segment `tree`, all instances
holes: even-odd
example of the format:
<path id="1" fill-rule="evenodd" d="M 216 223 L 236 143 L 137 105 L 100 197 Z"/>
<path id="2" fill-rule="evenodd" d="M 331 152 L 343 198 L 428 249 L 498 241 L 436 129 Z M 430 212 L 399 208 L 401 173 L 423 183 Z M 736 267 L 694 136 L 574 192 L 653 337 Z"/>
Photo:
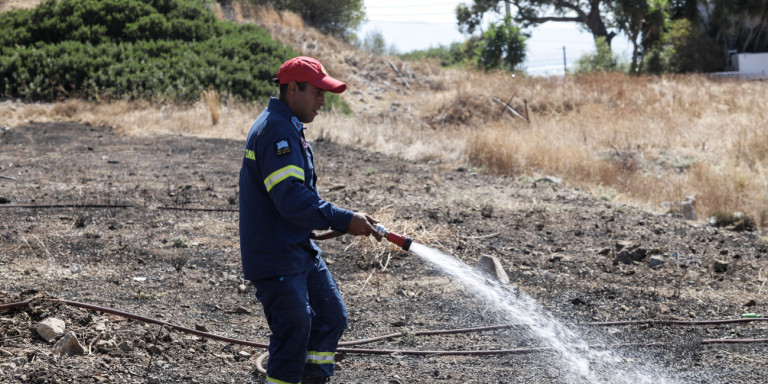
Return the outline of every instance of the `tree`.
<path id="1" fill-rule="evenodd" d="M 630 73 L 636 73 L 641 54 L 640 47 L 640 37 L 643 30 L 643 25 L 645 17 L 648 12 L 648 4 L 647 0 L 617 0 L 615 8 L 616 17 L 616 21 L 618 28 L 626 33 L 633 46 L 632 60 L 631 62 Z"/>
<path id="2" fill-rule="evenodd" d="M 616 24 L 620 30 L 624 31 L 633 45 L 633 52 L 630 73 L 636 73 L 642 66 L 643 61 L 646 56 L 660 41 L 667 27 L 670 16 L 668 0 L 616 0 L 614 7 L 616 18 Z"/>
<path id="3" fill-rule="evenodd" d="M 768 0 L 713 0 L 712 23 L 717 30 L 716 39 L 727 44 L 729 48 L 737 49 L 742 52 L 763 52 L 768 51 Z"/>
<path id="4" fill-rule="evenodd" d="M 515 7 L 517 11 L 512 19 L 525 28 L 550 21 L 557 22 L 574 22 L 582 24 L 585 28 L 591 32 L 594 38 L 604 37 L 609 46 L 612 39 L 616 36 L 616 32 L 607 30 L 613 25 L 613 18 L 612 7 L 615 0 L 479 0 L 475 0 L 471 6 L 460 4 L 455 11 L 460 30 L 471 32 L 481 24 L 484 15 L 489 12 L 500 13 L 499 5 L 503 1 L 509 15 L 511 6 Z"/>
<path id="5" fill-rule="evenodd" d="M 491 23 L 487 31 L 483 33 L 476 49 L 475 60 L 479 67 L 486 70 L 497 68 L 501 68 L 510 71 L 514 71 L 525 59 L 526 37 L 520 32 L 519 28 L 512 24 L 511 18 L 507 17 L 502 23 Z"/>
<path id="6" fill-rule="evenodd" d="M 301 16 L 306 23 L 324 33 L 349 41 L 353 35 L 353 31 L 357 30 L 365 16 L 362 0 L 250 0 L 253 4 L 260 5 L 265 5 L 270 4 L 278 10 L 283 11 L 285 10 L 293 12 Z"/>
<path id="7" fill-rule="evenodd" d="M 359 42 L 359 46 L 361 49 L 370 53 L 373 55 L 377 56 L 389 53 L 396 54 L 396 50 L 394 46 L 393 46 L 388 49 L 383 34 L 377 30 L 368 32 L 363 40 Z"/>

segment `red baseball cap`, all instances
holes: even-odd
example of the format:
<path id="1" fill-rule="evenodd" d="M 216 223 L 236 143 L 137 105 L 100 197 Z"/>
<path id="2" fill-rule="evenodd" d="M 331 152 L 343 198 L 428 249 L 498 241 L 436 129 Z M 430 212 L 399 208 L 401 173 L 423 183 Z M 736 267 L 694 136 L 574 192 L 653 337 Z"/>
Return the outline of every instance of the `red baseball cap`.
<path id="1" fill-rule="evenodd" d="M 333 93 L 340 93 L 344 92 L 346 88 L 346 84 L 329 76 L 322 64 L 317 60 L 313 58 L 304 56 L 300 56 L 287 61 L 282 65 L 277 74 L 278 84 L 286 84 L 293 80 L 297 82 L 307 82 L 321 89 L 329 91 Z"/>

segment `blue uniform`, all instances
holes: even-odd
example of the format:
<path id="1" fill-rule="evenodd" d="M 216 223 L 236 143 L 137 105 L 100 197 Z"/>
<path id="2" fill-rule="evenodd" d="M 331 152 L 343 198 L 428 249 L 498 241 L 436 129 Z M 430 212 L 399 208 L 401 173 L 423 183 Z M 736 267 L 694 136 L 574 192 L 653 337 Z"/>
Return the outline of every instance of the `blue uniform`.
<path id="1" fill-rule="evenodd" d="M 268 383 L 299 383 L 302 376 L 330 376 L 333 369 L 333 356 L 342 333 L 347 324 L 347 313 L 337 287 L 321 257 L 320 249 L 310 238 L 311 231 L 331 228 L 343 232 L 347 231 L 353 212 L 339 208 L 321 199 L 317 191 L 312 149 L 304 137 L 302 124 L 280 100 L 272 97 L 266 110 L 256 119 L 248 135 L 240 176 L 239 195 L 241 259 L 245 279 L 251 280 L 256 288 L 256 296 L 262 303 L 272 334 L 269 348 Z"/>

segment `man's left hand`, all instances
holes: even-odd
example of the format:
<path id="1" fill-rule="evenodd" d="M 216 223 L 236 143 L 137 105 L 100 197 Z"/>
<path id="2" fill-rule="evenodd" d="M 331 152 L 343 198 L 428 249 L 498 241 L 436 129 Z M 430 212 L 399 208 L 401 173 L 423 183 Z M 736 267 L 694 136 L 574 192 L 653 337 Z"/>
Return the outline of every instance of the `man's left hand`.
<path id="1" fill-rule="evenodd" d="M 379 222 L 375 219 L 364 213 L 359 212 L 355 212 L 351 220 L 350 221 L 347 233 L 352 235 L 359 236 L 364 236 L 373 235 L 377 241 L 381 241 L 382 238 L 377 232 L 373 225 Z"/>

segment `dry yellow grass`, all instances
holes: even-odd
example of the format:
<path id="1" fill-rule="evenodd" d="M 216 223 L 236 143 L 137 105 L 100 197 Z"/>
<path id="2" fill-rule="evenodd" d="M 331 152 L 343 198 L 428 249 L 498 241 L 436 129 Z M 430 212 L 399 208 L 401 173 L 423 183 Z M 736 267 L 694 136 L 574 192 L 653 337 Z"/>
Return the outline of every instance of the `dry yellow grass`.
<path id="1" fill-rule="evenodd" d="M 719 210 L 742 211 L 758 220 L 763 220 L 768 210 L 768 181 L 765 170 L 768 159 L 765 151 L 768 144 L 768 113 L 763 105 L 768 98 L 768 88 L 761 82 L 715 81 L 698 75 L 659 78 L 601 74 L 583 77 L 572 77 L 556 82 L 533 79 L 488 82 L 483 88 L 493 90 L 508 86 L 529 99 L 534 112 L 531 126 L 498 122 L 485 122 L 484 128 L 469 141 L 468 157 L 473 163 L 486 165 L 496 171 L 511 174 L 552 174 L 562 177 L 571 184 L 613 197 L 656 208 L 664 201 L 682 200 L 687 196 L 695 196 L 699 212 L 709 215 Z"/>
<path id="2" fill-rule="evenodd" d="M 0 0 L 0 12 L 12 11 L 22 9 L 30 9 L 35 7 L 43 0 Z"/>
<path id="3" fill-rule="evenodd" d="M 33 122 L 48 122 L 71 121 L 98 126 L 112 126 L 118 132 L 129 135 L 148 136 L 168 134 L 194 136 L 212 138 L 243 139 L 255 117 L 264 107 L 240 103 L 228 103 L 218 106 L 219 113 L 218 124 L 212 124 L 211 109 L 202 96 L 200 101 L 188 106 L 169 104 L 157 104 L 146 102 L 135 102 L 119 101 L 107 103 L 93 103 L 80 100 L 73 100 L 57 103 L 26 103 L 7 101 L 0 103 L 0 121 L 9 126 L 14 127 Z"/>
<path id="4" fill-rule="evenodd" d="M 216 125 L 219 121 L 220 117 L 220 109 L 219 96 L 215 89 L 211 86 L 205 91 L 201 93 L 202 100 L 207 106 L 210 114 L 212 125 Z"/>

